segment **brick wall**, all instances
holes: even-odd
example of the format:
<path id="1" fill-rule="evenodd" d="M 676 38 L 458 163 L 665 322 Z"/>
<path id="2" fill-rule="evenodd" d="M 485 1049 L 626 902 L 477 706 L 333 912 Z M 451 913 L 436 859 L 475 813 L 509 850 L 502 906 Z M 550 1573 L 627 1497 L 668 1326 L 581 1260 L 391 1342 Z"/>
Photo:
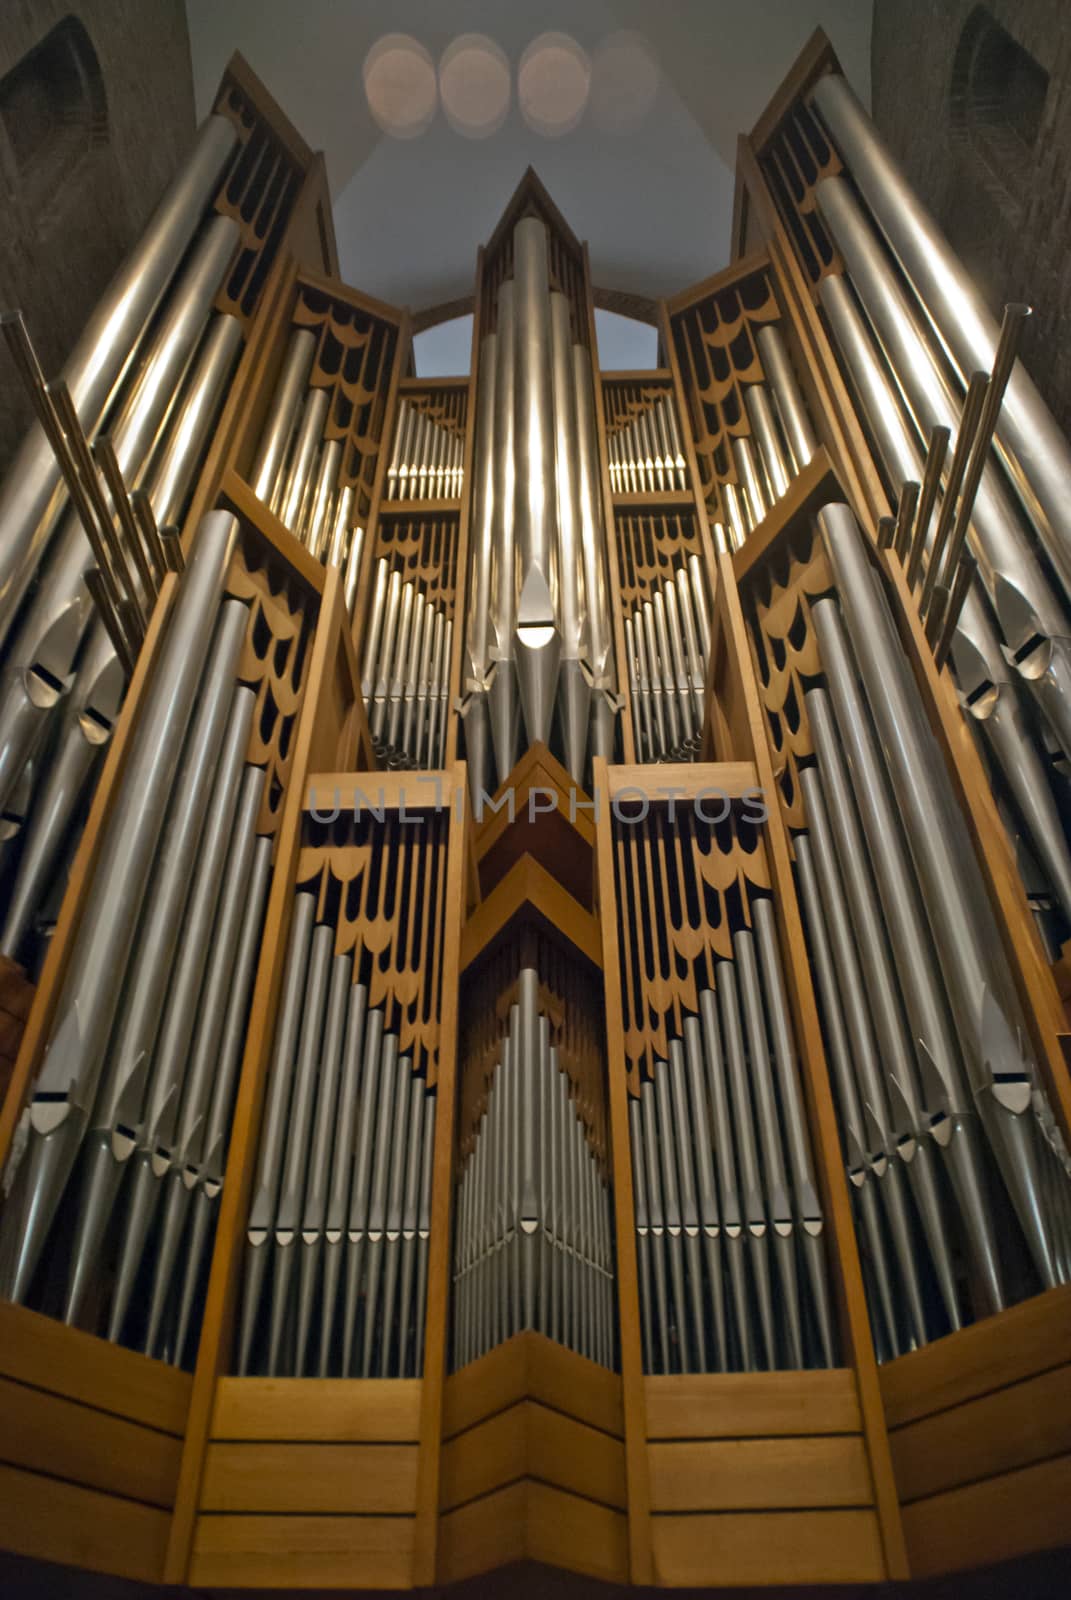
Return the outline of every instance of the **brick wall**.
<path id="1" fill-rule="evenodd" d="M 30 185 L 20 144 L 29 138 L 34 117 L 27 114 L 13 131 L 0 122 L 0 308 L 22 308 L 48 376 L 56 374 L 100 294 L 141 229 L 189 145 L 196 123 L 184 0 L 3 0 L 0 30 L 0 81 L 64 19 L 72 15 L 84 26 L 97 59 L 107 123 L 84 154 L 74 150 L 55 175 L 48 172 L 48 204 L 40 205 L 40 191 Z M 0 472 L 8 464 L 25 428 L 30 413 L 5 350 L 0 349 Z"/>
<path id="2" fill-rule="evenodd" d="M 977 145 L 957 132 L 952 103 L 953 66 L 964 27 L 975 8 L 973 0 L 875 0 L 872 42 L 872 92 L 874 117 L 920 194 L 975 275 L 992 310 L 997 314 L 1005 301 L 1026 301 L 1036 309 L 1022 349 L 1026 364 L 1065 430 L 1071 432 L 1071 8 L 1067 0 L 990 0 L 987 11 L 1050 75 L 1038 136 L 1007 191 L 979 155 Z"/>

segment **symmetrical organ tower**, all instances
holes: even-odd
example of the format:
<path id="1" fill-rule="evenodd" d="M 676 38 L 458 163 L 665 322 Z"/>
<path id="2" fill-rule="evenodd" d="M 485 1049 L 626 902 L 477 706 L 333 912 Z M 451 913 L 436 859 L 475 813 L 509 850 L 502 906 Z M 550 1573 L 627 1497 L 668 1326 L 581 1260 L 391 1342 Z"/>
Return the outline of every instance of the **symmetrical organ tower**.
<path id="1" fill-rule="evenodd" d="M 1028 307 L 992 317 L 901 174 L 818 34 L 739 151 L 732 264 L 674 299 L 636 306 L 660 331 L 657 369 L 600 373 L 593 310 L 625 299 L 592 283 L 586 249 L 530 171 L 477 259 L 470 374 L 432 381 L 413 374 L 411 316 L 339 282 L 323 168 L 237 57 L 196 146 L 60 376 L 42 375 L 20 318 L 3 319 L 39 419 L 0 490 L 2 990 L 13 1069 L 0 1120 L 0 1401 L 5 1409 L 0 1545 L 21 1555 L 197 1590 L 430 1588 L 527 1558 L 619 1584 L 709 1587 L 882 1580 L 965 1568 L 1060 1545 L 1071 1483 L 1071 1119 L 1064 945 L 1071 934 L 1071 453 L 1016 355 Z"/>

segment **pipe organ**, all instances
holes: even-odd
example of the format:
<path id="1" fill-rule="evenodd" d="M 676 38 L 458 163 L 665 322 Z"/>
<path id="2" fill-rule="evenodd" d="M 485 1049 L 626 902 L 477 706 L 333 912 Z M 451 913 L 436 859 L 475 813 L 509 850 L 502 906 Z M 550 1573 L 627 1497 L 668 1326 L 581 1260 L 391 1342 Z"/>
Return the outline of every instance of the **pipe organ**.
<path id="1" fill-rule="evenodd" d="M 731 265 L 658 306 L 659 367 L 601 373 L 588 253 L 531 171 L 477 257 L 471 371 L 434 380 L 414 372 L 410 315 L 339 281 L 322 166 L 237 56 L 191 154 L 60 375 L 43 374 L 17 312 L 1 323 L 39 419 L 0 489 L 0 1007 L 20 1045 L 0 1118 L 0 1401 L 6 1408 L 0 1546 L 20 1555 L 193 1590 L 430 1588 L 526 1559 L 614 1583 L 690 1587 L 884 1581 L 1028 1556 L 1064 1543 L 1071 1470 L 1071 1092 L 1067 1072 L 1071 859 L 1067 826 L 1070 453 L 1017 356 L 1030 308 L 990 316 L 816 34 L 740 151 Z"/>

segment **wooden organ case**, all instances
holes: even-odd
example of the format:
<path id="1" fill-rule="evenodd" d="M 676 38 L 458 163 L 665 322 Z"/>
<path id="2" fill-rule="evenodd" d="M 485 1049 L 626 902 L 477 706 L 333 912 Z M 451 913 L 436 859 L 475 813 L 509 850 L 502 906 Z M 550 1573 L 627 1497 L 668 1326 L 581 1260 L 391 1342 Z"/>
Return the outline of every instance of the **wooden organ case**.
<path id="1" fill-rule="evenodd" d="M 217 100 L 237 147 L 209 211 L 236 220 L 238 241 L 213 309 L 238 320 L 232 363 L 192 460 L 167 573 L 159 572 L 100 764 L 73 825 L 62 902 L 3 966 L 5 1056 L 16 1057 L 2 1115 L 0 1547 L 19 1556 L 192 1591 L 430 1589 L 526 1560 L 621 1585 L 701 1588 L 879 1582 L 985 1565 L 1066 1544 L 1071 1464 L 1071 1103 L 1064 947 L 1071 920 L 1046 869 L 1067 845 L 1033 837 L 983 725 L 998 684 L 967 682 L 955 631 L 976 572 L 950 564 L 925 588 L 920 501 L 955 546 L 954 446 L 906 383 L 821 185 L 837 179 L 872 231 L 887 220 L 820 107 L 837 59 L 817 34 L 739 152 L 732 263 L 658 308 L 659 368 L 600 373 L 588 253 L 530 171 L 477 259 L 471 374 L 432 381 L 413 372 L 411 316 L 339 282 L 322 167 L 237 57 Z M 218 617 L 133 912 L 144 945 L 172 926 L 142 1069 L 118 1081 L 111 1065 L 148 964 L 128 941 L 92 1088 L 44 1092 L 98 898 L 123 868 L 114 835 L 160 709 L 163 670 L 181 676 L 182 598 L 212 567 Z M 982 1067 L 1000 1046 L 1028 1061 L 981 1077 L 965 1040 L 966 967 L 904 960 L 907 935 L 940 944 L 930 857 L 885 720 L 894 680 L 952 847 L 947 864 L 980 928 Z M 1066 758 L 1040 696 L 1026 717 L 1059 815 Z M 182 803 L 188 750 L 216 739 L 199 815 Z M 974 364 L 940 358 L 959 421 Z M 82 1138 L 56 1181 L 56 1103 Z M 546 539 L 549 471 L 563 527 Z"/>

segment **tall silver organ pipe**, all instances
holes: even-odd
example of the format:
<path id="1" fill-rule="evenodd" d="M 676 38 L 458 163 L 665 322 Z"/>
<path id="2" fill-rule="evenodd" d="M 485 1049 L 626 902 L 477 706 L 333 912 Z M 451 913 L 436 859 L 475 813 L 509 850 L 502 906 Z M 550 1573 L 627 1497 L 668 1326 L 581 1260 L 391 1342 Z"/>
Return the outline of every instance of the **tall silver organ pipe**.
<path id="1" fill-rule="evenodd" d="M 73 682 L 61 706 L 60 725 L 33 790 L 33 808 L 0 939 L 0 952 L 18 960 L 47 894 L 63 844 L 105 750 L 120 707 L 126 676 L 102 620 L 92 622 L 76 659 Z M 149 502 L 157 523 L 178 525 L 223 399 L 241 340 L 241 323 L 225 312 L 212 318 L 189 375 L 163 431 L 146 478 Z"/>
<path id="2" fill-rule="evenodd" d="M 76 512 L 68 512 L 51 544 L 37 593 L 24 614 L 10 647 L 0 683 L 0 803 L 47 724 L 48 716 L 67 681 L 90 616 L 90 597 L 83 578 L 92 560 L 91 548 Z M 154 441 L 198 341 L 238 243 L 237 223 L 219 216 L 208 225 L 174 289 L 146 361 L 111 430 L 115 452 L 125 479 L 134 488 L 146 466 Z"/>
<path id="3" fill-rule="evenodd" d="M 258 498 L 277 510 L 278 499 L 276 491 L 315 353 L 316 341 L 311 331 L 299 328 L 292 333 L 283 360 L 283 364 L 252 470 L 251 485 Z"/>
<path id="4" fill-rule="evenodd" d="M 514 230 L 515 359 L 516 407 L 514 522 L 517 608 L 514 642 L 519 692 L 529 741 L 549 742 L 562 648 L 558 568 L 558 526 L 554 440 L 554 401 L 547 229 L 537 217 L 522 218 Z"/>
<path id="5" fill-rule="evenodd" d="M 105 292 L 62 371 L 80 420 L 90 437 L 96 432 L 121 380 L 134 363 L 145 331 L 218 187 L 237 145 L 237 131 L 229 120 L 214 114 L 203 123 L 192 151 L 154 213 L 142 237 Z M 46 541 L 55 527 L 66 497 L 59 486 L 59 469 L 41 427 L 34 424 L 0 486 L 0 642 L 5 637 Z"/>
<path id="6" fill-rule="evenodd" d="M 498 335 L 492 332 L 481 340 L 477 381 L 476 466 L 470 591 L 465 629 L 465 745 L 471 792 L 475 801 L 486 789 L 490 753 L 488 708 L 487 702 L 491 636 L 491 591 L 496 507 L 494 447 Z"/>
<path id="7" fill-rule="evenodd" d="M 1030 1050 L 1028 1028 L 1002 954 L 1000 936 L 958 812 L 941 757 L 923 713 L 885 601 L 869 565 L 863 536 L 848 506 L 834 505 L 823 508 L 817 519 L 838 588 L 855 657 L 888 764 L 890 782 L 899 807 L 962 1048 L 971 1095 L 989 1139 L 1041 1283 L 1048 1288 L 1062 1280 L 1063 1267 L 1037 1126 L 1038 1111 L 1047 1105 L 1047 1095 Z"/>
<path id="8" fill-rule="evenodd" d="M 839 73 L 822 76 L 813 89 L 813 101 L 867 204 L 942 341 L 957 362 L 964 380 L 975 369 L 990 370 L 998 339 L 998 326 L 984 305 L 973 280 L 907 180 L 845 79 Z M 1011 374 L 997 429 L 997 447 L 1023 505 L 1071 598 L 1071 446 L 1020 361 Z"/>
<path id="9" fill-rule="evenodd" d="M 1035 698 L 1065 754 L 1071 754 L 1071 621 L 1062 599 L 1052 588 L 1001 480 L 993 461 L 982 472 L 972 516 L 972 546 L 994 606 L 1011 662 Z M 941 423 L 955 436 L 960 422 L 949 389 L 926 342 L 917 317 L 900 287 L 881 246 L 844 179 L 821 180 L 815 192 L 820 213 L 829 226 L 865 308 L 886 349 L 921 430 Z"/>
<path id="10" fill-rule="evenodd" d="M 513 241 L 514 276 L 496 286 L 495 333 L 483 341 L 477 382 L 476 487 L 466 638 L 464 717 L 473 796 L 504 782 L 516 759 L 522 721 L 526 743 L 552 742 L 576 781 L 584 782 L 590 753 L 611 755 L 618 709 L 596 423 L 596 396 L 591 353 L 573 336 L 571 304 L 565 294 L 550 288 L 546 226 L 537 217 L 526 217 L 516 224 Z"/>
<path id="11" fill-rule="evenodd" d="M 557 291 L 550 293 L 552 383 L 557 490 L 559 615 L 561 638 L 561 659 L 558 696 L 566 767 L 578 780 L 584 769 L 590 707 L 591 680 L 582 663 L 589 652 L 581 541 L 582 532 L 578 454 L 579 435 L 573 365 L 569 302 Z"/>
<path id="12" fill-rule="evenodd" d="M 592 675 L 591 747 L 593 754 L 612 761 L 613 753 L 617 687 L 614 660 L 613 636 L 606 564 L 606 536 L 603 516 L 595 406 L 594 380 L 590 352 L 578 342 L 573 347 L 573 374 L 578 433 L 578 470 L 580 499 L 581 539 L 589 657 Z"/>
<path id="13" fill-rule="evenodd" d="M 28 1145 L 12 1200 L 5 1214 L 5 1243 L 13 1246 L 5 1278 L 9 1298 L 24 1299 L 92 1114 L 109 1035 L 120 1000 L 122 984 L 196 693 L 211 641 L 222 588 L 237 536 L 237 519 L 223 512 L 207 515 L 198 531 L 127 757 L 123 781 L 102 837 L 82 919 L 67 962 L 30 1107 Z"/>
<path id="14" fill-rule="evenodd" d="M 975 577 L 957 617 L 951 645 L 951 660 L 964 713 L 983 739 L 1011 795 L 1017 813 L 1065 913 L 1071 921 L 1071 858 L 1042 756 L 1022 702 L 1026 689 L 1004 656 L 998 626 L 983 584 Z M 819 289 L 821 302 L 890 481 L 895 484 L 922 479 L 924 468 L 919 446 L 909 429 L 846 279 L 840 275 L 827 275 Z M 933 527 L 923 529 L 923 556 L 927 562 L 933 539 Z"/>

